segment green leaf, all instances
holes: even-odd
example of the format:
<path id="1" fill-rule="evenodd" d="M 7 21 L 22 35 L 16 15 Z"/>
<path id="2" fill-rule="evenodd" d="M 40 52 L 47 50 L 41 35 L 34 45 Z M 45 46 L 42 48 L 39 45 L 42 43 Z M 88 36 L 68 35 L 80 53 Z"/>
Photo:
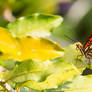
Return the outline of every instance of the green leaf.
<path id="1" fill-rule="evenodd" d="M 8 76 L 7 73 L 5 77 L 6 81 L 13 81 L 15 83 L 19 83 L 21 84 L 17 86 L 20 86 L 18 87 L 25 86 L 38 90 L 41 90 L 51 88 L 55 88 L 62 83 L 63 83 L 68 79 L 74 76 L 75 75 L 81 74 L 80 73 L 76 68 L 71 62 L 64 61 L 62 58 L 60 58 L 50 61 L 49 60 L 44 62 L 33 61 L 31 60 L 25 61 L 20 63 L 22 64 L 18 65 L 17 65 L 15 69 L 9 72 L 8 71 Z"/>
<path id="2" fill-rule="evenodd" d="M 17 64 L 19 64 L 21 63 L 15 60 L 9 59 L 6 60 L 6 59 L 5 59 L 1 61 L 0 59 L 0 65 L 2 66 L 8 70 L 12 70 Z"/>
<path id="3" fill-rule="evenodd" d="M 66 61 L 72 62 L 80 71 L 81 72 L 86 68 L 87 64 L 85 57 L 85 55 L 84 57 L 78 48 L 77 50 L 76 44 L 80 44 L 81 45 L 78 41 L 77 43 L 71 44 L 65 48 L 65 53 L 63 57 Z"/>
<path id="4" fill-rule="evenodd" d="M 1 66 L 7 69 L 7 70 L 11 70 L 18 64 L 20 64 L 20 62 L 13 59 L 11 59 L 11 57 L 6 54 L 3 54 L 3 52 L 0 56 L 0 66 Z"/>
<path id="5" fill-rule="evenodd" d="M 29 36 L 38 37 L 42 37 L 49 36 L 51 34 L 51 30 L 56 27 L 60 25 L 63 20 L 63 18 L 61 16 L 49 15 L 36 13 L 36 14 L 31 15 L 26 17 L 22 17 L 13 22 L 12 21 L 9 25 L 8 23 L 8 28 L 9 32 L 11 32 L 14 37 L 23 36 Z"/>
<path id="6" fill-rule="evenodd" d="M 70 79 L 70 83 L 65 86 L 65 88 L 62 88 L 62 91 L 67 92 L 91 92 L 92 90 L 92 75 L 87 75 L 89 76 L 80 76 L 74 77 L 71 81 Z"/>

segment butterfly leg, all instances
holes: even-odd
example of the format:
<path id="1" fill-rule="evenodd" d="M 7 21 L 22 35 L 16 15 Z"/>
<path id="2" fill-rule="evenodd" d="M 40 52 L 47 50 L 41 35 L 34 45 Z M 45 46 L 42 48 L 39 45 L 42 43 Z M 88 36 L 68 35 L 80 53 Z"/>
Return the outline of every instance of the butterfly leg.
<path id="1" fill-rule="evenodd" d="M 88 65 L 91 65 L 91 62 L 89 58 L 88 61 Z"/>

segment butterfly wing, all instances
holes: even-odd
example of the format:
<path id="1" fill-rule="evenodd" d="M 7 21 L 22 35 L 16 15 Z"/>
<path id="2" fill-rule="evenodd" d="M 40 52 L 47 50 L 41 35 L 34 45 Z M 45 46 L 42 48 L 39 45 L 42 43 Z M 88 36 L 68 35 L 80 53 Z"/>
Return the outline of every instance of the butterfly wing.
<path id="1" fill-rule="evenodd" d="M 92 59 L 92 34 L 85 42 L 83 46 L 83 50 L 86 57 L 86 58 L 91 59 Z"/>
<path id="2" fill-rule="evenodd" d="M 84 51 L 85 50 L 89 48 L 92 48 L 92 34 L 85 42 L 83 46 Z"/>

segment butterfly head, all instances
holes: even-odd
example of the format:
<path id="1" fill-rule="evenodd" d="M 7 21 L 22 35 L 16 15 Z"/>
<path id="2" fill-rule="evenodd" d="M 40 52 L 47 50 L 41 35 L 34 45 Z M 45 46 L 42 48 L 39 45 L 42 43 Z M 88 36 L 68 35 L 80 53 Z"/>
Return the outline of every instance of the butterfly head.
<path id="1" fill-rule="evenodd" d="M 80 44 L 76 44 L 76 46 L 78 49 L 82 49 L 83 48 Z"/>

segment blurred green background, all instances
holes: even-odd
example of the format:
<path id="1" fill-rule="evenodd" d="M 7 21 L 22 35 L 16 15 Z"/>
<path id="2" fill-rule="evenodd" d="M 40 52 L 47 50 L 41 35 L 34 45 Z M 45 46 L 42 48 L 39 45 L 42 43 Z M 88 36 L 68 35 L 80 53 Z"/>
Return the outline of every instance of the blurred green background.
<path id="1" fill-rule="evenodd" d="M 64 21 L 58 28 L 53 31 L 53 35 L 49 38 L 58 42 L 63 46 L 65 46 L 70 43 L 75 43 L 73 42 L 79 41 L 83 43 L 92 32 L 91 33 L 92 29 L 92 0 L 0 0 L 0 26 L 5 27 L 6 27 L 7 23 L 8 23 L 15 20 L 17 18 L 23 16 L 29 15 L 33 13 L 39 13 L 54 14 L 58 15 L 63 16 L 64 20 Z"/>

